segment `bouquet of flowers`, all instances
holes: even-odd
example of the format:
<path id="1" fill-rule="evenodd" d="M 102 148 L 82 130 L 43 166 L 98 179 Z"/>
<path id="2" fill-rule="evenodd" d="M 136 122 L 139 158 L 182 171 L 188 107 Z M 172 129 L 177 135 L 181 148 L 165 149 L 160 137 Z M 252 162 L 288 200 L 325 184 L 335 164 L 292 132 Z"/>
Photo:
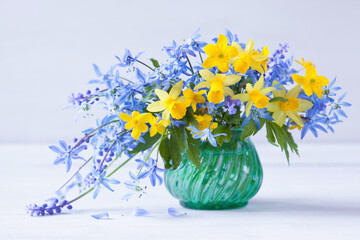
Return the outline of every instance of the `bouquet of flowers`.
<path id="1" fill-rule="evenodd" d="M 105 111 L 104 116 L 96 120 L 96 126 L 83 131 L 83 137 L 74 139 L 74 144 L 69 145 L 64 141 L 59 141 L 59 146 L 49 146 L 57 155 L 54 165 L 64 164 L 67 172 L 72 169 L 73 161 L 81 162 L 70 178 L 56 193 L 56 197 L 48 199 L 43 205 L 30 204 L 27 209 L 31 215 L 41 215 L 59 213 L 65 208 L 72 209 L 72 203 L 88 194 L 95 198 L 103 187 L 113 192 L 113 184 L 121 184 L 113 175 L 126 164 L 132 160 L 138 163 L 137 169 L 129 173 L 129 180 L 123 184 L 132 192 L 123 197 L 128 197 L 134 193 L 141 194 L 144 190 L 138 183 L 145 178 L 149 178 L 152 186 L 163 184 L 161 172 L 176 169 L 181 163 L 185 154 L 197 168 L 201 166 L 199 145 L 206 140 L 215 148 L 220 148 L 224 142 L 231 141 L 231 128 L 242 128 L 241 141 L 265 128 L 267 140 L 273 145 L 281 148 L 289 161 L 289 150 L 298 154 L 297 146 L 290 131 L 301 131 L 301 140 L 310 131 L 316 138 L 319 132 L 334 132 L 333 125 L 340 122 L 347 117 L 343 108 L 352 105 L 343 101 L 345 94 L 337 97 L 340 87 L 335 85 L 336 79 L 330 82 L 326 77 L 319 75 L 313 62 L 303 60 L 293 63 L 293 57 L 287 57 L 288 45 L 283 43 L 271 55 L 267 46 L 260 49 L 256 48 L 252 39 L 245 44 L 238 40 L 238 36 L 226 30 L 225 36 L 221 34 L 210 43 L 200 41 L 198 31 L 180 45 L 173 41 L 171 46 L 163 47 L 169 58 L 163 65 L 153 58 L 147 63 L 140 59 L 141 53 L 134 56 L 127 50 L 122 58 L 115 56 L 118 62 L 106 72 L 101 71 L 97 65 L 93 65 L 97 79 L 89 82 L 96 85 L 95 90 L 71 95 L 69 102 L 78 109 L 79 116 L 88 117 L 92 116 L 92 109 L 100 105 Z M 81 193 L 70 201 L 65 197 L 69 191 L 75 189 Z M 159 166 L 159 159 L 163 159 L 164 169 Z M 83 152 L 87 152 L 88 158 L 83 157 Z"/>

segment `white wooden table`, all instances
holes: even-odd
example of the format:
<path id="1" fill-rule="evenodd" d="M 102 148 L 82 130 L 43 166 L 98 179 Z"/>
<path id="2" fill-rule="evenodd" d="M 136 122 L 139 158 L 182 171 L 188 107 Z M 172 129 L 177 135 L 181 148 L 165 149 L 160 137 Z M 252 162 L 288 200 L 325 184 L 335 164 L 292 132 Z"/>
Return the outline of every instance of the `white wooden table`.
<path id="1" fill-rule="evenodd" d="M 128 202 L 121 200 L 124 190 L 124 185 L 115 186 L 118 191 L 112 193 L 103 189 L 95 201 L 89 196 L 73 204 L 74 209 L 61 215 L 41 217 L 30 217 L 24 212 L 25 205 L 29 203 L 40 203 L 52 195 L 55 189 L 61 185 L 66 179 L 63 166 L 51 166 L 55 155 L 48 150 L 46 145 L 0 145 L 1 170 L 0 177 L 0 239 L 170 239 L 328 239 L 360 239 L 360 143 L 321 144 L 315 143 L 300 145 L 301 159 L 294 156 L 290 168 L 280 150 L 264 143 L 255 143 L 263 164 L 264 174 L 263 184 L 258 194 L 242 209 L 218 211 L 198 211 L 181 208 L 177 201 L 166 190 L 164 186 L 154 188 L 149 187 L 147 196 L 139 199 L 133 199 Z M 150 211 L 150 217 L 133 217 L 132 212 L 137 206 Z M 170 217 L 167 212 L 168 207 L 175 207 L 188 214 L 182 217 Z M 110 214 L 111 220 L 95 220 L 90 215 L 106 211 Z M 114 176 L 122 176 L 126 179 L 128 168 Z"/>

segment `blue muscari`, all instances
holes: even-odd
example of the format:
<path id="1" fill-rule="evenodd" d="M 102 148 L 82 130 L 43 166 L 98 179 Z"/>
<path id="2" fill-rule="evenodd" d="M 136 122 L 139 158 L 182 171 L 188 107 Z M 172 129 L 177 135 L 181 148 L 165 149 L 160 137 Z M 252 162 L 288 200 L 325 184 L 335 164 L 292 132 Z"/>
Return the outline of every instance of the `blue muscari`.
<path id="1" fill-rule="evenodd" d="M 85 130 L 83 138 L 76 140 L 73 147 L 68 146 L 64 141 L 60 141 L 60 146 L 50 146 L 51 150 L 58 154 L 54 164 L 65 164 L 67 173 L 71 170 L 73 160 L 86 160 L 79 155 L 89 148 L 93 149 L 91 166 L 87 173 L 83 176 L 78 172 L 82 166 L 70 180 L 66 189 L 59 198 L 54 199 L 49 203 L 45 203 L 41 205 L 32 204 L 27 206 L 27 211 L 32 215 L 40 215 L 60 213 L 64 207 L 72 209 L 71 203 L 77 199 L 70 201 L 64 200 L 68 191 L 76 188 L 83 193 L 94 187 L 93 198 L 97 197 L 101 186 L 113 190 L 109 184 L 119 184 L 119 180 L 106 178 L 106 167 L 119 157 L 133 157 L 131 150 L 144 141 L 141 136 L 138 141 L 134 141 L 129 132 L 125 130 L 124 125 L 118 118 L 119 113 L 127 110 L 138 111 L 146 107 L 146 102 L 142 101 L 149 95 L 149 87 L 154 83 L 167 91 L 172 84 L 182 79 L 186 87 L 191 83 L 196 84 L 201 81 L 197 73 L 203 68 L 199 66 L 190 66 L 189 57 L 198 62 L 203 61 L 202 55 L 204 46 L 208 43 L 199 40 L 201 36 L 198 29 L 192 36 L 181 44 L 174 42 L 170 45 L 163 48 L 169 57 L 168 61 L 155 69 L 138 60 L 143 52 L 134 55 L 127 49 L 122 57 L 116 56 L 117 62 L 106 71 L 102 71 L 100 67 L 94 64 L 93 68 L 97 78 L 88 82 L 97 86 L 93 91 L 89 90 L 85 93 L 73 94 L 69 97 L 69 103 L 78 109 L 78 113 L 87 113 L 99 105 L 109 113 L 103 118 L 96 121 L 96 127 Z M 335 79 L 324 89 L 324 95 L 322 99 L 311 96 L 315 102 L 314 107 L 303 116 L 304 126 L 301 132 L 301 139 L 310 131 L 317 138 L 318 130 L 327 132 L 326 128 L 333 132 L 333 125 L 341 122 L 342 117 L 347 118 L 344 108 L 352 105 L 344 101 L 345 94 L 336 99 L 340 87 L 335 86 Z M 278 49 L 269 57 L 268 70 L 265 76 L 265 87 L 270 86 L 276 80 L 283 84 L 292 83 L 291 75 L 296 72 L 292 67 L 293 57 L 287 58 L 288 44 L 280 44 Z M 140 187 L 140 181 L 145 178 L 149 178 L 152 185 L 161 184 L 163 178 L 157 173 L 165 171 L 157 166 L 157 161 L 150 158 L 149 162 L 139 162 L 147 169 L 139 175 L 131 173 L 129 180 L 122 183 L 130 190 L 142 194 L 145 188 Z M 263 109 L 257 109 L 253 108 L 249 117 L 243 116 L 246 122 L 253 120 L 258 128 L 260 124 L 259 118 L 272 119 L 270 115 Z M 207 128 L 201 131 L 189 126 L 196 138 L 208 139 L 211 144 L 216 146 L 215 135 Z M 244 48 L 246 44 L 239 42 L 238 36 L 226 29 L 225 33 L 230 43 L 233 41 L 238 43 Z M 237 103 L 227 99 L 227 111 L 231 114 L 235 114 Z M 208 115 L 217 110 L 216 106 L 212 103 L 198 104 L 208 109 Z M 259 72 L 249 69 L 244 77 L 260 78 Z M 139 216 L 147 215 L 147 211 L 140 209 L 133 214 Z M 178 125 L 185 124 L 181 121 L 172 121 L 172 124 Z M 133 193 L 124 195 L 124 199 L 128 199 Z M 298 97 L 309 99 L 304 93 Z M 230 65 L 230 73 L 235 70 Z M 294 124 L 289 121 L 288 126 Z"/>

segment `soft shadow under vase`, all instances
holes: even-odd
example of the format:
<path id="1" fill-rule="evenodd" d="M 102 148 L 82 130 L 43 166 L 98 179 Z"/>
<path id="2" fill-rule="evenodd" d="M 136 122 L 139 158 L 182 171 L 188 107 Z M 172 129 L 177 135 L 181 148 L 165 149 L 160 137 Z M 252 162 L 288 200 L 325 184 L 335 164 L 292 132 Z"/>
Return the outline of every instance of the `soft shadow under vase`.
<path id="1" fill-rule="evenodd" d="M 195 209 L 227 209 L 243 207 L 259 190 L 262 182 L 262 169 L 257 152 L 249 137 L 243 141 L 240 140 L 242 129 L 232 129 L 232 137 L 229 143 L 224 142 L 223 146 L 215 148 L 207 142 L 200 144 L 201 158 L 201 166 L 199 170 L 184 154 L 183 160 L 179 167 L 175 170 L 170 170 L 165 172 L 164 179 L 166 187 L 171 194 L 176 198 L 180 200 L 182 206 Z"/>

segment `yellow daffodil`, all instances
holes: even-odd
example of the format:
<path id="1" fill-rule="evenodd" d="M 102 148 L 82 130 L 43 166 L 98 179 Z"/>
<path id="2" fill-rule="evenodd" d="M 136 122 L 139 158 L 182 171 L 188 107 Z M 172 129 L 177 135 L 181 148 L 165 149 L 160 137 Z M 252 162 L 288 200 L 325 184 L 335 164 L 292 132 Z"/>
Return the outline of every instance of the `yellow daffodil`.
<path id="1" fill-rule="evenodd" d="M 301 85 L 297 85 L 287 92 L 281 85 L 282 90 L 277 90 L 273 92 L 273 97 L 281 97 L 286 99 L 289 101 L 283 102 L 279 101 L 275 101 L 268 104 L 267 110 L 274 113 L 272 116 L 277 124 L 281 127 L 284 123 L 286 119 L 286 116 L 290 117 L 298 126 L 303 127 L 304 125 L 302 120 L 298 113 L 298 112 L 302 112 L 309 109 L 314 105 L 310 101 L 302 99 L 298 99 L 297 97 L 301 89 Z"/>
<path id="2" fill-rule="evenodd" d="M 141 114 L 136 111 L 132 112 L 131 118 L 128 114 L 122 112 L 119 116 L 124 122 L 128 122 L 125 125 L 125 129 L 129 130 L 132 129 L 132 133 L 131 134 L 134 139 L 137 140 L 139 139 L 140 135 L 148 130 L 148 126 L 144 123 L 149 123 L 149 122 L 153 116 L 149 113 L 145 113 Z"/>
<path id="3" fill-rule="evenodd" d="M 216 127 L 217 129 L 218 123 L 216 122 L 212 122 L 213 120 L 212 116 L 207 114 L 203 114 L 205 115 L 194 115 L 194 116 L 198 123 L 198 127 L 200 131 L 203 131 L 204 129 L 209 127 L 212 132 Z"/>
<path id="4" fill-rule="evenodd" d="M 233 46 L 228 46 L 228 41 L 226 36 L 220 34 L 216 45 L 214 44 L 209 44 L 204 47 L 204 50 L 208 57 L 203 63 L 202 66 L 207 69 L 214 68 L 212 67 L 217 66 L 220 71 L 223 72 L 227 72 L 229 69 L 229 60 L 237 55 L 238 53 L 235 47 Z"/>
<path id="5" fill-rule="evenodd" d="M 261 66 L 266 65 L 267 57 L 269 53 L 268 48 L 266 47 L 265 46 L 261 54 L 259 52 L 255 51 L 254 50 L 254 42 L 251 38 L 247 43 L 245 48 L 244 51 L 238 43 L 234 42 L 231 44 L 237 49 L 238 55 L 231 59 L 229 63 L 232 63 L 234 67 L 234 70 L 240 73 L 244 74 L 251 67 L 256 70 L 262 73 L 264 72 L 264 71 Z"/>
<path id="6" fill-rule="evenodd" d="M 312 62 L 308 61 L 305 61 L 303 57 L 302 60 L 302 62 L 300 62 L 296 60 L 295 60 L 298 64 L 302 65 L 305 69 L 309 67 L 315 67 L 315 66 Z"/>
<path id="7" fill-rule="evenodd" d="M 169 93 L 165 91 L 159 89 L 155 89 L 155 93 L 156 93 L 160 100 L 156 102 L 152 103 L 148 105 L 147 110 L 150 112 L 158 112 L 163 111 L 162 115 L 162 119 L 164 124 L 164 126 L 168 126 L 170 123 L 170 113 L 172 117 L 176 119 L 180 119 L 184 117 L 186 113 L 186 106 L 184 102 L 185 98 L 186 97 L 178 97 L 181 93 L 182 88 L 183 84 L 183 81 L 179 81 L 179 82 L 175 84 L 172 88 Z"/>
<path id="8" fill-rule="evenodd" d="M 234 96 L 234 99 L 239 99 L 243 102 L 247 102 L 245 112 L 246 112 L 246 116 L 249 116 L 251 108 L 252 108 L 253 104 L 258 108 L 265 108 L 269 103 L 269 98 L 264 95 L 276 89 L 272 87 L 263 88 L 264 82 L 264 77 L 262 74 L 258 81 L 254 84 L 254 88 L 249 82 L 246 86 L 246 93 L 244 93 L 238 94 Z"/>
<path id="9" fill-rule="evenodd" d="M 150 132 L 150 136 L 152 137 L 157 134 L 157 133 L 162 134 L 165 132 L 165 128 L 164 125 L 163 120 L 158 121 L 159 119 L 159 117 L 153 117 L 149 122 L 151 126 L 151 127 L 149 131 Z"/>
<path id="10" fill-rule="evenodd" d="M 199 91 L 195 93 L 192 89 L 186 89 L 183 93 L 184 97 L 186 98 L 184 102 L 186 106 L 187 107 L 191 105 L 193 109 L 194 113 L 195 112 L 197 108 L 196 109 L 196 104 L 199 103 L 205 103 L 205 99 L 202 95 L 206 93 L 206 91 L 204 90 Z"/>
<path id="11" fill-rule="evenodd" d="M 234 94 L 233 92 L 228 86 L 232 85 L 240 81 L 241 76 L 235 75 L 230 75 L 226 76 L 225 74 L 217 74 L 216 76 L 211 72 L 208 70 L 201 70 L 199 71 L 200 75 L 207 81 L 201 82 L 196 86 L 195 86 L 194 90 L 197 90 L 203 88 L 209 88 L 210 90 L 207 96 L 209 102 L 211 102 L 217 104 L 223 101 L 224 97 L 225 95 L 225 97 L 229 95 L 233 96 Z"/>
<path id="12" fill-rule="evenodd" d="M 254 56 L 260 56 L 258 55 L 265 56 L 266 58 L 266 59 L 260 62 L 257 62 L 253 63 L 252 68 L 263 74 L 264 73 L 267 71 L 267 63 L 268 59 L 269 51 L 267 46 L 266 46 L 262 49 L 261 54 L 258 51 L 254 51 L 253 57 Z"/>
<path id="13" fill-rule="evenodd" d="M 318 76 L 315 67 L 311 66 L 307 66 L 305 72 L 306 76 L 301 76 L 296 74 L 292 74 L 292 78 L 294 81 L 302 86 L 304 90 L 306 95 L 311 96 L 314 92 L 320 99 L 324 90 L 321 88 L 329 84 L 329 80 L 326 77 L 322 76 Z"/>

